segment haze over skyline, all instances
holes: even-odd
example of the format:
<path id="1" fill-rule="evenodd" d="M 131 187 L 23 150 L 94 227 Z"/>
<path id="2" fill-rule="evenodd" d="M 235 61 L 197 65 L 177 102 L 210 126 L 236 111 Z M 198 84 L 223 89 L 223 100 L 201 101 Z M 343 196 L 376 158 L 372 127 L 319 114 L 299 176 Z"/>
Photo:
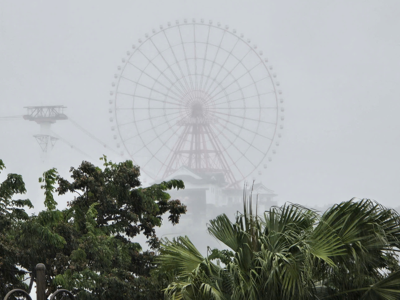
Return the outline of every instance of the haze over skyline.
<path id="1" fill-rule="evenodd" d="M 400 38 L 398 34 L 400 5 L 398 1 L 276 1 L 145 1 L 86 2 L 76 1 L 3 1 L 0 6 L 0 117 L 21 115 L 26 112 L 24 106 L 53 104 L 66 106 L 65 114 L 112 148 L 116 148 L 110 126 L 108 108 L 109 93 L 116 68 L 133 44 L 147 32 L 170 21 L 197 18 L 211 19 L 236 29 L 257 44 L 274 67 L 282 87 L 285 111 L 285 126 L 282 139 L 271 165 L 257 178 L 276 193 L 280 205 L 287 201 L 308 205 L 321 206 L 347 200 L 353 197 L 374 199 L 385 205 L 397 206 L 400 187 L 398 183 L 400 162 L 399 118 Z M 53 130 L 76 148 L 58 141 L 45 165 L 40 160 L 40 149 L 32 135 L 38 133 L 39 126 L 26 120 L 0 120 L 0 155 L 7 167 L 6 172 L 21 173 L 27 183 L 28 193 L 37 211 L 43 207 L 43 200 L 37 179 L 43 171 L 55 166 L 63 176 L 68 176 L 69 166 L 77 167 L 83 159 L 100 165 L 99 157 L 105 153 L 112 161 L 121 161 L 130 157 L 121 157 L 88 137 L 68 120 L 53 124 Z M 62 200 L 58 204 L 63 207 L 67 204 Z M 77 147 L 88 155 L 77 152 Z"/>

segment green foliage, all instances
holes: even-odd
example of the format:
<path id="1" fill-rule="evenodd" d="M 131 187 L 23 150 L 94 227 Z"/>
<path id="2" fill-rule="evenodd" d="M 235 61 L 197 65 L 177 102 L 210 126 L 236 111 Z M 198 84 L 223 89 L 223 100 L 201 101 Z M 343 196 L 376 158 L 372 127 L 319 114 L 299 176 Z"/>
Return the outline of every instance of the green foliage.
<path id="1" fill-rule="evenodd" d="M 150 272 L 156 268 L 154 261 L 155 254 L 151 251 L 142 252 L 142 247 L 133 240 L 140 234 L 145 235 L 151 248 L 157 248 L 159 243 L 155 228 L 161 226 L 164 213 L 168 213 L 168 219 L 174 224 L 178 223 L 181 214 L 186 212 L 186 207 L 177 200 L 171 200 L 167 191 L 172 188 L 184 188 L 183 182 L 179 180 L 164 182 L 145 188 L 140 187 L 139 168 L 129 161 L 116 164 L 103 157 L 103 169 L 88 162 L 83 162 L 78 168 L 71 168 L 71 181 L 59 176 L 56 169 L 45 171 L 39 180 L 45 196 L 44 202 L 47 209 L 36 215 L 28 216 L 22 207 L 31 205 L 29 200 L 11 200 L 15 194 L 26 192 L 21 175 L 10 174 L 0 187 L 0 222 L 7 224 L 9 228 L 0 227 L 0 277 L 0 282 L 7 282 L 1 287 L 0 296 L 12 288 L 19 286 L 31 291 L 36 275 L 34 269 L 35 265 L 40 262 L 46 265 L 47 286 L 46 295 L 50 294 L 60 286 L 74 291 L 80 299 L 161 299 L 162 291 L 170 283 L 165 273 Z M 72 193 L 76 195 L 68 204 L 68 209 L 58 211 L 54 193 L 61 195 Z M 22 275 L 26 274 L 27 270 L 33 270 L 29 285 L 24 285 Z M 11 276 L 2 268 L 6 261 L 15 274 Z M 0 160 L 0 169 L 4 169 L 4 164 Z"/>
<path id="2" fill-rule="evenodd" d="M 57 207 L 57 203 L 54 199 L 53 193 L 54 193 L 56 181 L 57 181 L 57 170 L 54 168 L 43 173 L 43 177 L 39 177 L 39 183 L 43 183 L 45 184 L 41 185 L 41 189 L 43 189 L 46 191 L 44 192 L 45 198 L 44 204 L 48 209 L 49 210 L 53 210 Z"/>
<path id="3" fill-rule="evenodd" d="M 175 299 L 230 299 L 228 294 L 222 289 L 223 279 L 222 269 L 208 258 L 204 258 L 191 242 L 188 237 L 180 237 L 171 241 L 165 240 L 161 249 L 161 254 L 158 261 L 163 269 L 170 272 L 174 271 L 178 280 L 173 282 L 166 290 L 165 294 L 168 298 Z"/>
<path id="4" fill-rule="evenodd" d="M 162 267 L 177 273 L 177 279 L 165 289 L 165 296 L 170 299 L 368 299 L 400 299 L 400 275 L 398 258 L 400 226 L 398 213 L 367 199 L 359 201 L 351 200 L 334 206 L 321 215 L 314 211 L 294 204 L 289 204 L 272 208 L 261 216 L 254 215 L 250 202 L 246 199 L 244 203 L 244 213 L 237 215 L 235 222 L 231 222 L 226 215 L 221 215 L 210 221 L 208 228 L 210 234 L 229 248 L 228 251 L 214 249 L 208 257 L 203 257 L 187 237 L 164 241 L 158 261 Z M 225 265 L 219 264 L 220 259 Z"/>
<path id="5" fill-rule="evenodd" d="M 19 194 L 24 194 L 26 191 L 25 184 L 21 176 L 17 174 L 8 174 L 5 180 L 0 183 L 0 298 L 3 298 L 7 292 L 11 287 L 20 288 L 26 288 L 26 286 L 23 282 L 22 279 L 25 274 L 24 271 L 17 267 L 19 250 L 18 246 L 15 242 L 16 230 L 19 224 L 25 221 L 29 218 L 28 214 L 25 212 L 24 207 L 33 208 L 32 203 L 27 199 L 23 199 L 15 200 L 14 197 Z M 0 162 L 0 171 L 5 170 L 5 165 L 1 159 Z"/>

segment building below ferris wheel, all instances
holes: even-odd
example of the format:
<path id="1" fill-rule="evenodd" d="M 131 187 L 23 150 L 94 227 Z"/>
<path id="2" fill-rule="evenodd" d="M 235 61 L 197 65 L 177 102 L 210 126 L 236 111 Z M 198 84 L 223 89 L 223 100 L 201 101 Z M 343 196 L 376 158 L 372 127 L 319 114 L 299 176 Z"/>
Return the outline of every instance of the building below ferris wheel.
<path id="1" fill-rule="evenodd" d="M 243 212 L 243 198 L 251 199 L 254 209 L 257 205 L 258 212 L 263 212 L 273 206 L 277 205 L 277 201 L 273 198 L 277 196 L 273 190 L 269 189 L 261 182 L 250 185 L 246 185 L 240 188 L 236 187 L 226 188 L 226 183 L 224 177 L 224 173 L 201 173 L 193 171 L 186 167 L 182 167 L 164 180 L 177 179 L 181 179 L 185 185 L 185 189 L 181 190 L 173 190 L 169 192 L 172 198 L 181 200 L 188 208 L 187 216 L 183 219 L 188 219 L 193 222 L 202 221 L 207 221 L 223 213 L 232 218 L 238 211 Z"/>

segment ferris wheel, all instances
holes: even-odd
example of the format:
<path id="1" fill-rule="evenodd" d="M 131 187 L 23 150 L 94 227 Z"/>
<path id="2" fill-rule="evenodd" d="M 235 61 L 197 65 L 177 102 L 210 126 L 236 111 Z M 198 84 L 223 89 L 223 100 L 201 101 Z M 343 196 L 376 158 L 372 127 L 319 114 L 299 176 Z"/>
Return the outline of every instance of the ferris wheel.
<path id="1" fill-rule="evenodd" d="M 112 86 L 109 112 L 117 147 L 126 152 L 147 175 L 156 180 L 166 178 L 183 166 L 199 173 L 223 173 L 226 183 L 231 186 L 266 167 L 279 144 L 284 119 L 281 92 L 272 67 L 259 49 L 241 34 L 218 23 L 191 20 L 177 21 L 155 29 L 137 42 L 122 60 Z"/>

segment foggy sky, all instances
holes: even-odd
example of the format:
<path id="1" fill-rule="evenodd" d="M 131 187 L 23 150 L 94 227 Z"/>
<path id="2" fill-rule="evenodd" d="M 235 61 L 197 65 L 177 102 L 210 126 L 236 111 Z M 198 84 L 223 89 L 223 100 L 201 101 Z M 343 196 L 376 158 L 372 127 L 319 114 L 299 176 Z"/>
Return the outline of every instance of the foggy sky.
<path id="1" fill-rule="evenodd" d="M 285 102 L 285 126 L 282 139 L 271 165 L 258 179 L 278 195 L 280 205 L 287 201 L 309 205 L 323 205 L 347 200 L 353 197 L 374 199 L 385 205 L 398 207 L 400 159 L 399 119 L 400 69 L 399 1 L 265 1 L 174 1 L 15 1 L 1 0 L 0 5 L 0 117 L 25 114 L 24 105 L 67 105 L 66 114 L 113 149 L 115 145 L 110 128 L 108 102 L 114 74 L 130 47 L 153 28 L 171 21 L 195 18 L 211 19 L 228 25 L 252 40 L 270 60 L 281 84 Z M 74 148 L 61 141 L 57 143 L 46 163 L 40 162 L 40 149 L 32 135 L 39 132 L 39 125 L 22 120 L 0 121 L 0 158 L 4 160 L 8 172 L 21 173 L 26 180 L 30 197 L 37 211 L 44 206 L 37 179 L 46 168 L 55 167 L 66 177 L 70 166 L 76 166 L 84 159 L 100 165 L 99 157 L 106 153 L 114 162 L 124 159 L 92 140 L 66 120 L 53 125 L 53 130 L 66 139 Z M 64 198 L 59 201 L 60 207 L 65 207 Z M 88 155 L 77 152 L 77 147 Z"/>

